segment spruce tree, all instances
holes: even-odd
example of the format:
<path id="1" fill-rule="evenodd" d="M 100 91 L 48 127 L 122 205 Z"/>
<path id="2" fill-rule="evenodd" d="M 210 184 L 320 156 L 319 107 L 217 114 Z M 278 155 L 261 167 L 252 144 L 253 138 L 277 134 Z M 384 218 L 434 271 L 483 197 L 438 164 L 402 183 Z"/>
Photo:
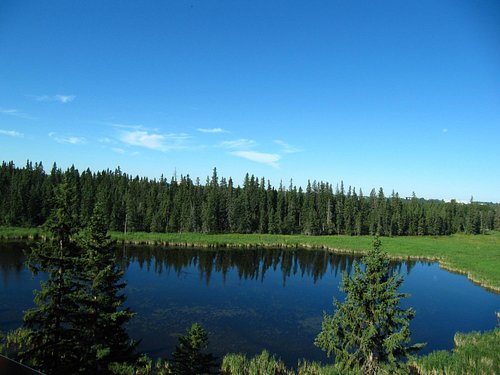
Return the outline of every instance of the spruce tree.
<path id="1" fill-rule="evenodd" d="M 76 324 L 81 318 L 79 304 L 82 288 L 79 272 L 82 268 L 79 261 L 81 250 L 73 239 L 78 228 L 76 216 L 72 210 L 75 202 L 74 186 L 64 183 L 58 186 L 56 194 L 56 208 L 46 226 L 51 234 L 51 240 L 40 244 L 33 249 L 28 259 L 28 265 L 33 273 L 42 272 L 48 274 L 48 280 L 41 283 L 41 290 L 35 292 L 35 307 L 26 312 L 24 318 L 24 326 L 27 330 L 26 346 L 21 350 L 20 356 L 21 360 L 42 371 L 51 374 L 66 374 L 78 372 L 80 355 L 82 349 L 78 328 Z"/>
<path id="2" fill-rule="evenodd" d="M 109 373 L 109 365 L 113 363 L 130 363 L 137 359 L 135 352 L 136 343 L 130 340 L 124 326 L 135 314 L 128 309 L 121 308 L 126 297 L 119 292 L 127 285 L 122 280 L 124 272 L 118 268 L 113 242 L 108 234 L 102 205 L 98 203 L 95 208 L 88 227 L 79 236 L 79 243 L 84 252 L 82 259 L 84 270 L 83 277 L 87 284 L 87 289 L 84 294 L 82 308 L 84 313 L 81 323 L 82 340 L 85 344 L 85 349 L 81 354 L 82 363 L 88 373 L 95 373 L 104 374 Z"/>
<path id="3" fill-rule="evenodd" d="M 194 323 L 184 336 L 179 337 L 179 343 L 172 355 L 173 355 L 173 359 L 172 364 L 173 374 L 180 375 L 217 374 L 217 359 L 210 353 L 204 353 L 208 345 L 208 336 L 206 332 L 199 323 Z"/>
<path id="4" fill-rule="evenodd" d="M 409 323 L 415 314 L 414 310 L 400 308 L 399 301 L 408 295 L 397 291 L 403 282 L 403 278 L 397 274 L 391 275 L 387 255 L 381 251 L 380 242 L 377 237 L 373 244 L 373 248 L 364 258 L 365 270 L 356 262 L 354 266 L 354 275 L 351 277 L 344 273 L 340 289 L 347 294 L 344 303 L 334 299 L 335 312 L 332 316 L 324 313 L 322 329 L 315 341 L 315 345 L 326 351 L 328 356 L 335 355 L 336 363 L 346 370 L 361 370 L 366 374 L 377 374 L 382 366 L 394 369 L 402 365 L 397 360 L 408 357 L 410 353 L 424 347 L 420 344 L 410 345 L 410 336 Z"/>

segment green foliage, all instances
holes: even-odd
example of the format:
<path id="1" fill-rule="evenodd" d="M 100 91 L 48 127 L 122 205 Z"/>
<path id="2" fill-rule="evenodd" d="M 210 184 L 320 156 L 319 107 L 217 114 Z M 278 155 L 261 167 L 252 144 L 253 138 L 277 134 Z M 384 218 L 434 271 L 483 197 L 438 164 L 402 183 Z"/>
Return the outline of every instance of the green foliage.
<path id="1" fill-rule="evenodd" d="M 110 370 L 112 374 L 119 375 L 163 375 L 172 374 L 172 370 L 171 365 L 167 362 L 159 358 L 153 365 L 153 361 L 146 355 L 142 355 L 136 362 L 132 363 L 114 363 L 110 364 Z"/>
<path id="2" fill-rule="evenodd" d="M 28 259 L 28 264 L 33 273 L 44 272 L 48 274 L 48 281 L 41 283 L 41 290 L 35 292 L 35 300 L 36 307 L 27 311 L 24 316 L 24 324 L 27 329 L 26 346 L 21 350 L 20 355 L 21 360 L 26 361 L 32 366 L 51 374 L 68 373 L 76 372 L 83 343 L 78 340 L 78 325 L 74 323 L 80 321 L 81 317 L 79 302 L 81 295 L 81 281 L 79 275 L 81 250 L 76 244 L 72 237 L 77 227 L 71 206 L 74 202 L 74 192 L 68 184 L 60 185 L 56 196 L 57 206 L 48 222 L 47 226 L 52 235 L 51 240 L 40 244 L 33 249 Z"/>
<path id="3" fill-rule="evenodd" d="M 226 375 L 315 375 L 360 375 L 360 371 L 346 371 L 341 369 L 335 365 L 329 365 L 325 366 L 315 362 L 299 361 L 296 371 L 286 367 L 282 361 L 264 350 L 261 354 L 249 359 L 243 354 L 228 354 L 224 356 L 221 368 L 221 374 Z"/>
<path id="4" fill-rule="evenodd" d="M 187 331 L 186 335 L 179 337 L 179 343 L 172 355 L 172 370 L 173 374 L 183 375 L 206 374 L 215 374 L 218 372 L 213 369 L 217 367 L 216 358 L 210 353 L 205 352 L 208 346 L 208 336 L 206 332 L 200 324 L 195 323 Z"/>
<path id="5" fill-rule="evenodd" d="M 335 315 L 324 314 L 322 330 L 315 340 L 315 344 L 326 352 L 328 356 L 334 355 L 337 364 L 347 370 L 362 369 L 365 374 L 377 374 L 382 365 L 396 369 L 401 367 L 399 360 L 408 357 L 410 353 L 420 349 L 423 345 L 419 344 L 410 346 L 410 336 L 409 323 L 416 313 L 411 309 L 402 310 L 399 306 L 399 301 L 408 295 L 397 292 L 403 281 L 401 276 L 391 275 L 387 255 L 381 251 L 380 242 L 377 237 L 373 244 L 373 248 L 364 258 L 365 270 L 356 262 L 354 266 L 354 274 L 350 277 L 344 272 L 340 288 L 347 295 L 344 303 L 334 299 Z"/>
<path id="6" fill-rule="evenodd" d="M 270 355 L 267 351 L 263 351 L 261 354 L 249 359 L 243 354 L 229 354 L 224 357 L 221 367 L 221 374 L 242 375 L 265 374 L 272 375 L 291 375 L 295 373 L 291 370 L 286 368 L 283 362 L 275 357 Z"/>
<path id="7" fill-rule="evenodd" d="M 130 363 L 136 360 L 135 349 L 137 343 L 131 342 L 125 330 L 124 326 L 135 314 L 128 309 L 120 309 L 126 298 L 119 291 L 125 287 L 125 283 L 121 281 L 124 272 L 118 268 L 114 249 L 114 244 L 107 233 L 107 228 L 101 204 L 97 204 L 90 220 L 89 226 L 79 234 L 78 239 L 79 246 L 84 250 L 81 260 L 82 266 L 82 278 L 87 281 L 85 288 L 82 292 L 82 299 L 81 306 L 84 311 L 81 322 L 81 336 L 80 340 L 85 342 L 84 349 L 81 355 L 88 372 L 106 374 L 111 363 Z"/>
<path id="8" fill-rule="evenodd" d="M 54 165 L 49 175 L 45 173 L 42 164 L 28 162 L 24 168 L 17 168 L 13 162 L 3 162 L 0 168 L 0 226 L 38 226 L 44 223 L 57 203 L 54 199 L 54 191 L 64 180 L 74 190 L 74 202 L 70 207 L 72 214 L 87 226 L 98 199 L 103 205 L 104 215 L 112 230 L 121 231 L 145 231 L 170 232 L 189 231 L 211 233 L 259 233 L 323 235 L 328 234 L 399 236 L 404 235 L 444 235 L 463 232 L 474 234 L 485 233 L 500 225 L 500 210 L 498 204 L 472 202 L 468 204 L 418 199 L 415 194 L 410 198 L 400 198 L 396 192 L 387 198 L 382 189 L 372 190 L 369 197 L 363 196 L 361 190 L 358 195 L 353 187 L 345 189 L 342 181 L 334 192 L 331 184 L 317 181 L 309 182 L 305 191 L 291 183 L 287 189 L 282 184 L 277 188 L 254 176 L 245 175 L 243 186 L 234 186 L 231 179 L 219 178 L 215 169 L 204 185 L 192 181 L 189 176 L 173 177 L 170 182 L 163 178 L 156 180 L 131 176 L 123 173 L 120 168 L 94 173 L 87 169 L 82 173 L 72 167 L 63 172 Z"/>
<path id="9" fill-rule="evenodd" d="M 129 311 L 120 309 L 125 298 L 117 293 L 125 286 L 119 281 L 123 274 L 117 268 L 113 253 L 112 243 L 107 233 L 101 208 L 97 205 L 87 230 L 77 233 L 79 218 L 74 215 L 75 193 L 74 187 L 66 181 L 59 186 L 55 196 L 57 205 L 46 225 L 50 234 L 49 241 L 41 243 L 34 247 L 28 258 L 28 264 L 33 273 L 42 272 L 48 274 L 48 281 L 41 283 L 41 290 L 35 292 L 35 307 L 27 311 L 24 316 L 24 328 L 11 334 L 11 346 L 17 345 L 20 360 L 47 373 L 54 374 L 85 373 L 109 373 L 109 365 L 115 362 L 124 363 L 136 360 L 134 353 L 135 345 L 129 342 L 128 335 L 122 326 L 134 315 Z"/>
<path id="10" fill-rule="evenodd" d="M 474 332 L 466 334 L 458 333 L 455 336 L 455 347 L 452 352 L 446 351 L 436 351 L 412 361 L 412 365 L 421 375 L 442 374 L 446 375 L 451 374 L 462 375 L 471 374 L 500 374 L 500 328 L 490 331 L 482 333 Z"/>
<path id="11" fill-rule="evenodd" d="M 13 359 L 18 360 L 18 355 L 20 351 L 31 347 L 30 337 L 30 333 L 28 329 L 21 327 L 16 329 L 5 334 L 0 331 L 0 353 L 8 357 Z"/>

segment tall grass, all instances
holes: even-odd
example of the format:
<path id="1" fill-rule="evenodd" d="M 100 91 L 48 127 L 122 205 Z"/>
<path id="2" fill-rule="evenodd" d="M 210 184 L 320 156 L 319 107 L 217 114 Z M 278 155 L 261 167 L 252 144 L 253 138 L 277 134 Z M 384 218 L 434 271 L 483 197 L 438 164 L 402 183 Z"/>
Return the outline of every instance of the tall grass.
<path id="1" fill-rule="evenodd" d="M 41 228 L 35 227 L 37 228 L 28 228 L 12 227 L 8 227 L 0 226 L 0 240 L 14 240 L 27 239 L 34 240 L 46 238 L 46 232 Z"/>
<path id="2" fill-rule="evenodd" d="M 343 374 L 348 375 L 357 375 L 361 372 L 340 371 L 336 366 L 325 366 L 317 363 L 304 361 L 299 361 L 297 371 L 289 368 L 279 359 L 264 350 L 261 354 L 249 359 L 243 354 L 227 354 L 223 359 L 221 367 L 221 374 L 224 375 L 339 375 Z"/>
<path id="3" fill-rule="evenodd" d="M 425 375 L 444 374 L 442 375 L 455 374 L 500 374 L 500 327 L 491 331 L 483 333 L 475 332 L 464 334 L 459 332 L 455 336 L 455 347 L 452 352 L 446 351 L 435 351 L 426 356 L 417 359 L 412 365 L 420 374 Z"/>

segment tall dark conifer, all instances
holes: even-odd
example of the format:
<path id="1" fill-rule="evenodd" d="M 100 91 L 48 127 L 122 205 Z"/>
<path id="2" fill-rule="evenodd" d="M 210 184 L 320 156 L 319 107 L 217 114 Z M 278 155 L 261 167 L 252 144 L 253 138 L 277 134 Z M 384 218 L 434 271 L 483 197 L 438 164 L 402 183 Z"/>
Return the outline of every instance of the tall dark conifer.
<path id="1" fill-rule="evenodd" d="M 20 354 L 20 358 L 34 367 L 50 374 L 66 374 L 78 372 L 80 355 L 82 350 L 79 328 L 77 324 L 81 318 L 80 301 L 82 290 L 82 285 L 80 277 L 81 266 L 80 261 L 81 250 L 77 245 L 74 239 L 74 235 L 78 229 L 77 215 L 72 211 L 75 205 L 75 186 L 65 183 L 59 185 L 56 195 L 56 208 L 47 224 L 48 229 L 52 236 L 50 241 L 41 243 L 33 249 L 28 259 L 28 264 L 33 273 L 42 272 L 48 274 L 48 280 L 41 283 L 41 290 L 35 293 L 35 300 L 36 307 L 27 311 L 24 317 L 24 325 L 28 330 L 26 346 Z"/>
<path id="2" fill-rule="evenodd" d="M 108 234 L 102 205 L 98 203 L 95 208 L 88 227 L 79 236 L 79 243 L 84 252 L 82 259 L 84 271 L 82 275 L 88 285 L 84 294 L 82 307 L 83 317 L 81 324 L 82 340 L 85 343 L 81 361 L 88 373 L 103 374 L 109 373 L 109 365 L 114 362 L 121 363 L 130 363 L 136 359 L 135 349 L 136 343 L 132 342 L 125 330 L 124 326 L 135 314 L 122 306 L 126 296 L 120 293 L 126 284 L 122 279 L 124 272 L 120 270 L 115 256 L 114 245 Z"/>

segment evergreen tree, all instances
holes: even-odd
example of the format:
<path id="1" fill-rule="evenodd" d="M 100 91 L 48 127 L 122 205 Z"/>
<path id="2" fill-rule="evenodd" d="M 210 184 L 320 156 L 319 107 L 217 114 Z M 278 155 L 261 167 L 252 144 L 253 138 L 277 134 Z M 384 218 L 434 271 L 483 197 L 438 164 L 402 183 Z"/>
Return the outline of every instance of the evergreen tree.
<path id="1" fill-rule="evenodd" d="M 370 193 L 369 200 L 369 211 L 368 218 L 369 234 L 373 236 L 377 234 L 377 228 L 378 230 L 377 222 L 378 202 L 376 193 L 375 189 L 372 189 Z"/>
<path id="2" fill-rule="evenodd" d="M 205 201 L 203 212 L 203 227 L 205 232 L 210 233 L 215 233 L 219 231 L 219 226 L 218 228 L 219 220 L 219 186 L 217 172 L 216 168 L 214 168 L 211 180 L 207 180 L 206 189 L 208 193 L 207 197 Z"/>
<path id="3" fill-rule="evenodd" d="M 337 186 L 336 195 L 336 209 L 335 207 L 336 215 L 336 230 L 337 234 L 345 234 L 344 208 L 345 200 L 345 193 L 344 188 L 343 181 L 341 181 L 340 189 L 339 191 Z"/>
<path id="4" fill-rule="evenodd" d="M 78 327 L 75 323 L 80 321 L 81 315 L 79 304 L 82 288 L 79 271 L 82 269 L 79 260 L 81 252 L 74 239 L 74 235 L 78 229 L 76 217 L 72 210 L 75 202 L 74 186 L 64 183 L 58 186 L 56 197 L 56 207 L 47 226 L 52 235 L 51 240 L 40 244 L 33 249 L 28 259 L 28 264 L 33 273 L 43 272 L 48 275 L 48 281 L 41 283 L 41 290 L 35 293 L 35 307 L 26 312 L 24 318 L 24 325 L 28 330 L 25 349 L 20 352 L 20 358 L 32 366 L 50 374 L 66 374 L 78 372 L 80 355 L 83 349 Z"/>
<path id="5" fill-rule="evenodd" d="M 205 353 L 208 345 L 208 336 L 206 332 L 200 324 L 194 323 L 184 336 L 179 337 L 179 343 L 172 355 L 173 357 L 172 366 L 173 374 L 180 375 L 217 374 L 217 359 L 210 353 Z"/>
<path id="6" fill-rule="evenodd" d="M 419 199 L 413 194 L 411 198 L 401 198 L 394 192 L 388 200 L 381 188 L 377 193 L 374 188 L 368 197 L 363 197 L 361 191 L 357 197 L 354 188 L 346 193 L 342 181 L 334 193 L 331 184 L 313 181 L 305 190 L 292 184 L 286 189 L 281 183 L 277 189 L 247 173 L 242 186 L 233 186 L 232 179 L 218 178 L 216 168 L 204 187 L 197 178 L 194 184 L 187 175 L 178 181 L 175 175 L 169 183 L 163 176 L 159 181 L 127 175 L 118 168 L 94 173 L 88 169 L 81 173 L 73 166 L 62 172 L 55 163 L 49 173 L 44 172 L 42 163 L 27 162 L 22 168 L 16 167 L 13 162 L 3 162 L 0 169 L 0 224 L 18 226 L 37 226 L 45 223 L 56 205 L 53 192 L 65 180 L 75 194 L 70 211 L 78 217 L 83 225 L 88 225 L 97 199 L 103 203 L 105 216 L 111 230 L 120 231 L 134 231 L 177 232 L 208 232 L 306 234 L 377 234 L 385 236 L 400 235 L 447 235 L 460 232 L 479 234 L 500 226 L 499 204 L 449 202 Z"/>
<path id="7" fill-rule="evenodd" d="M 334 299 L 335 311 L 334 315 L 324 314 L 322 329 L 315 341 L 315 345 L 326 351 L 328 356 L 334 354 L 337 363 L 346 370 L 353 369 L 362 369 L 365 374 L 377 374 L 382 365 L 394 368 L 401 366 L 398 360 L 423 347 L 422 343 L 410 346 L 410 336 L 409 323 L 415 314 L 414 309 L 400 309 L 399 300 L 408 296 L 397 291 L 404 279 L 398 275 L 391 275 L 387 255 L 380 250 L 380 242 L 377 237 L 373 244 L 373 248 L 364 259 L 365 267 L 364 272 L 357 262 L 354 266 L 354 274 L 351 278 L 344 272 L 340 288 L 347 295 L 344 303 Z"/>
<path id="8" fill-rule="evenodd" d="M 130 363 L 137 359 L 135 352 L 136 343 L 132 342 L 125 330 L 124 326 L 135 314 L 128 309 L 121 309 L 126 296 L 119 292 L 126 286 L 122 279 L 124 272 L 118 268 L 114 248 L 114 243 L 108 235 L 102 204 L 98 203 L 95 208 L 88 227 L 81 233 L 78 241 L 84 252 L 82 259 L 84 270 L 83 278 L 87 284 L 87 289 L 83 297 L 83 317 L 80 328 L 83 337 L 81 339 L 85 344 L 79 360 L 88 373 L 97 374 L 104 374 L 109 373 L 109 365 L 113 363 Z"/>
<path id="9" fill-rule="evenodd" d="M 494 229 L 500 231 L 500 205 L 497 205 L 495 212 L 494 221 Z"/>

